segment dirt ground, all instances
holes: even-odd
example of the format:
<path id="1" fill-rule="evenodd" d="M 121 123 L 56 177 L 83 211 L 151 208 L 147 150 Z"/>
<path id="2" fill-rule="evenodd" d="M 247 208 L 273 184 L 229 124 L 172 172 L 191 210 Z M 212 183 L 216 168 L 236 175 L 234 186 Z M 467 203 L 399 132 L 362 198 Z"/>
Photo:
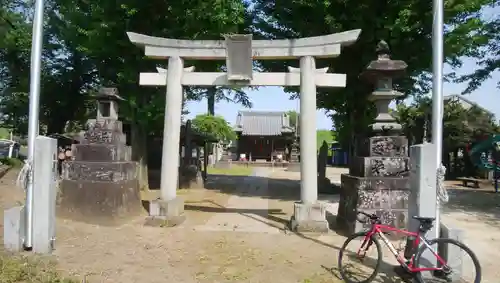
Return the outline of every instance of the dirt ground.
<path id="1" fill-rule="evenodd" d="M 337 265 L 338 250 L 345 238 L 333 232 L 327 235 L 304 235 L 292 233 L 284 229 L 292 213 L 294 203 L 299 197 L 300 186 L 295 177 L 285 178 L 284 172 L 271 172 L 267 169 L 262 169 L 253 176 L 211 176 L 206 190 L 181 191 L 180 196 L 185 199 L 187 219 L 183 225 L 173 228 L 163 228 L 145 227 L 143 217 L 121 227 L 102 227 L 59 219 L 57 225 L 56 249 L 53 256 L 62 272 L 89 282 L 238 282 L 302 282 L 343 282 L 338 278 Z M 496 279 L 499 275 L 494 269 L 490 271 L 485 268 L 500 260 L 500 256 L 491 253 L 494 238 L 498 239 L 500 235 L 500 225 L 495 210 L 487 215 L 481 211 L 471 214 L 461 211 L 471 209 L 459 206 L 464 201 L 458 201 L 443 218 L 448 220 L 448 214 L 458 224 L 463 225 L 458 216 L 465 217 L 470 229 L 475 229 L 479 232 L 467 233 L 468 241 L 475 242 L 478 236 L 483 241 L 472 247 L 478 254 L 481 260 L 486 259 L 488 263 L 483 263 L 484 278 Z M 0 182 L 0 212 L 23 200 L 23 192 L 13 186 L 17 171 L 10 171 Z M 383 273 L 377 278 L 376 283 L 402 282 L 392 271 L 389 264 L 385 264 Z M 483 282 L 497 282 L 487 280 Z"/>

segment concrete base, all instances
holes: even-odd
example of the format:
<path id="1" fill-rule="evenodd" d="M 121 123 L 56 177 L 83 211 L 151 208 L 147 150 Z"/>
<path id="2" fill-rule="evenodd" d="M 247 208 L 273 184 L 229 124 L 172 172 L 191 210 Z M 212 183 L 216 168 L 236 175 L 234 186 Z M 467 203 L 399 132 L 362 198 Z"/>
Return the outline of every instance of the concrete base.
<path id="1" fill-rule="evenodd" d="M 288 166 L 286 170 L 286 171 L 293 172 L 299 172 L 301 171 L 300 166 L 300 162 L 291 162 L 287 164 L 289 165 Z"/>
<path id="2" fill-rule="evenodd" d="M 186 217 L 184 213 L 184 200 L 178 197 L 174 199 L 169 201 L 158 200 L 154 200 L 150 202 L 149 213 L 151 214 L 146 219 L 145 225 L 149 226 L 162 227 L 170 227 L 177 226 L 181 224 L 185 221 Z"/>
<path id="3" fill-rule="evenodd" d="M 24 250 L 23 241 L 25 225 L 25 213 L 24 206 L 18 206 L 5 210 L 4 215 L 4 246 L 6 250 L 13 252 L 19 252 Z"/>
<path id="4" fill-rule="evenodd" d="M 442 258 L 446 260 L 449 265 L 455 270 L 451 275 L 451 282 L 459 282 L 463 271 L 463 267 L 462 265 L 463 261 L 462 257 L 463 255 L 458 247 L 448 248 L 448 246 L 438 246 L 438 252 Z M 464 233 L 461 229 L 456 229 L 446 226 L 442 221 L 440 224 L 440 237 L 453 239 L 462 242 L 464 237 Z"/>
<path id="5" fill-rule="evenodd" d="M 329 225 L 326 219 L 326 209 L 324 205 L 320 203 L 309 204 L 305 204 L 297 201 L 294 205 L 294 214 L 290 221 L 290 227 L 292 231 L 301 232 L 310 232 L 327 233 L 329 230 Z"/>
<path id="6" fill-rule="evenodd" d="M 109 182 L 76 181 L 68 180 L 62 180 L 60 189 L 57 212 L 58 216 L 64 218 L 93 224 L 109 226 L 121 225 L 139 216 L 143 213 L 138 184 L 137 180 L 113 183 Z"/>

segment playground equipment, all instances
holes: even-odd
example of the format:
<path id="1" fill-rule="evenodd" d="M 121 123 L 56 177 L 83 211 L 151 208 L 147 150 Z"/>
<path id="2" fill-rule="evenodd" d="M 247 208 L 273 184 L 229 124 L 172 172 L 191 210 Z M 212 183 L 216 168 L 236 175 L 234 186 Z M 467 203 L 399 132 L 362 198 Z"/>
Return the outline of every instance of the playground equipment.
<path id="1" fill-rule="evenodd" d="M 494 180 L 495 192 L 498 192 L 498 181 L 500 173 L 500 135 L 491 135 L 493 136 L 486 137 L 480 142 L 473 146 L 469 151 L 469 155 L 473 164 L 477 166 L 482 169 L 493 171 Z"/>

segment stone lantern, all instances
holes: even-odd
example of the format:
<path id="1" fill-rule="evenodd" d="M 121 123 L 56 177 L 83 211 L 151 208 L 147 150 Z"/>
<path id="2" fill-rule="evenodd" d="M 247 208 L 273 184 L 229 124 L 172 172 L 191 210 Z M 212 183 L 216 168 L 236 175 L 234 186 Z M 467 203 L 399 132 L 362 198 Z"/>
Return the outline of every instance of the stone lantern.
<path id="1" fill-rule="evenodd" d="M 375 89 L 369 97 L 369 99 L 375 103 L 377 110 L 377 115 L 374 124 L 370 125 L 371 129 L 378 135 L 390 132 L 398 132 L 401 130 L 401 126 L 389 112 L 389 105 L 392 100 L 403 95 L 403 94 L 393 89 L 393 79 L 403 76 L 408 65 L 404 61 L 391 59 L 389 54 L 390 52 L 388 44 L 384 41 L 380 41 L 377 47 L 376 52 L 378 56 L 377 60 L 370 62 L 365 71 L 361 74 L 361 78 L 375 85 Z"/>
<path id="2" fill-rule="evenodd" d="M 101 88 L 95 98 L 97 102 L 97 111 L 96 119 L 88 119 L 87 124 L 87 129 L 81 133 L 82 138 L 79 144 L 72 145 L 72 152 L 73 160 L 64 161 L 62 170 L 58 211 L 58 215 L 64 218 L 95 224 L 112 225 L 120 225 L 136 217 L 142 213 L 142 207 L 140 195 L 138 163 L 131 159 L 131 147 L 126 145 L 126 136 L 123 132 L 123 123 L 118 118 L 118 102 L 124 99 L 119 96 L 117 88 Z"/>
<path id="3" fill-rule="evenodd" d="M 406 228 L 408 215 L 408 202 L 410 193 L 409 180 L 409 173 L 408 142 L 406 137 L 400 135 L 401 127 L 389 113 L 389 103 L 395 98 L 402 96 L 402 93 L 395 91 L 393 87 L 392 80 L 403 75 L 407 66 L 405 62 L 389 58 L 389 48 L 386 42 L 382 41 L 378 45 L 376 51 L 379 58 L 369 63 L 365 71 L 361 74 L 361 78 L 376 86 L 368 99 L 374 102 L 377 108 L 377 116 L 374 122 L 370 127 L 375 135 L 359 141 L 356 155 L 349 163 L 349 174 L 341 175 L 341 189 L 337 219 L 337 224 L 341 227 L 346 229 L 348 234 L 366 229 L 363 225 L 356 221 L 356 212 L 361 211 L 378 215 L 383 223 L 400 228 Z"/>
<path id="4" fill-rule="evenodd" d="M 118 91 L 117 88 L 101 88 L 95 98 L 97 102 L 97 120 L 109 119 L 114 120 L 118 120 L 118 112 L 119 108 L 118 104 L 119 100 L 124 101 L 124 99 L 118 95 Z"/>

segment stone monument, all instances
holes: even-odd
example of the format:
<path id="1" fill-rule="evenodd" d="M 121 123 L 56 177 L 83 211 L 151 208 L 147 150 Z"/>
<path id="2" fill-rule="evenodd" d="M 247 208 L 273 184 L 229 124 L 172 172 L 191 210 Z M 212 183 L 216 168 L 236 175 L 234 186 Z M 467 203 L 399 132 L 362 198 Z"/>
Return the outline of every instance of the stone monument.
<path id="1" fill-rule="evenodd" d="M 62 168 L 62 177 L 59 201 L 59 215 L 70 219 L 99 224 L 118 224 L 142 213 L 142 206 L 140 196 L 137 170 L 138 166 L 136 162 L 131 161 L 131 147 L 126 145 L 126 136 L 123 132 L 122 122 L 118 120 L 118 101 L 124 99 L 119 96 L 116 88 L 101 88 L 96 98 L 97 102 L 97 117 L 87 121 L 87 130 L 82 133 L 83 137 L 80 144 L 73 144 L 72 149 L 73 160 L 64 162 Z"/>
<path id="2" fill-rule="evenodd" d="M 299 155 L 300 155 L 298 138 L 296 137 L 294 140 L 294 141 L 291 146 L 290 159 L 287 169 L 287 171 L 294 172 L 300 172 L 300 164 Z"/>
<path id="3" fill-rule="evenodd" d="M 186 189 L 193 189 L 204 188 L 204 183 L 203 178 L 201 172 L 201 166 L 198 154 L 199 150 L 197 146 L 193 140 L 193 130 L 191 120 L 187 120 L 184 126 L 183 154 L 180 164 L 179 173 L 179 187 Z M 195 150 L 196 152 L 195 156 L 192 155 Z"/>
<path id="4" fill-rule="evenodd" d="M 349 174 L 341 175 L 341 193 L 337 221 L 338 227 L 346 229 L 348 234 L 363 229 L 362 224 L 356 221 L 356 211 L 361 211 L 378 214 L 385 223 L 404 229 L 407 225 L 409 191 L 408 142 L 406 137 L 398 135 L 401 127 L 389 113 L 389 105 L 392 99 L 402 95 L 393 89 L 392 79 L 401 76 L 407 67 L 406 62 L 390 59 L 388 45 L 383 41 L 377 45 L 378 59 L 370 63 L 361 77 L 367 81 L 376 85 L 376 89 L 371 95 L 369 99 L 375 103 L 378 114 L 373 125 L 369 125 L 374 135 L 359 142 L 357 154 L 350 163 Z"/>
<path id="5" fill-rule="evenodd" d="M 321 193 L 333 193 L 332 187 L 333 189 L 333 187 L 330 181 L 331 180 L 326 177 L 326 171 L 328 155 L 328 146 L 326 142 L 327 141 L 323 141 L 318 153 L 318 192 Z"/>

